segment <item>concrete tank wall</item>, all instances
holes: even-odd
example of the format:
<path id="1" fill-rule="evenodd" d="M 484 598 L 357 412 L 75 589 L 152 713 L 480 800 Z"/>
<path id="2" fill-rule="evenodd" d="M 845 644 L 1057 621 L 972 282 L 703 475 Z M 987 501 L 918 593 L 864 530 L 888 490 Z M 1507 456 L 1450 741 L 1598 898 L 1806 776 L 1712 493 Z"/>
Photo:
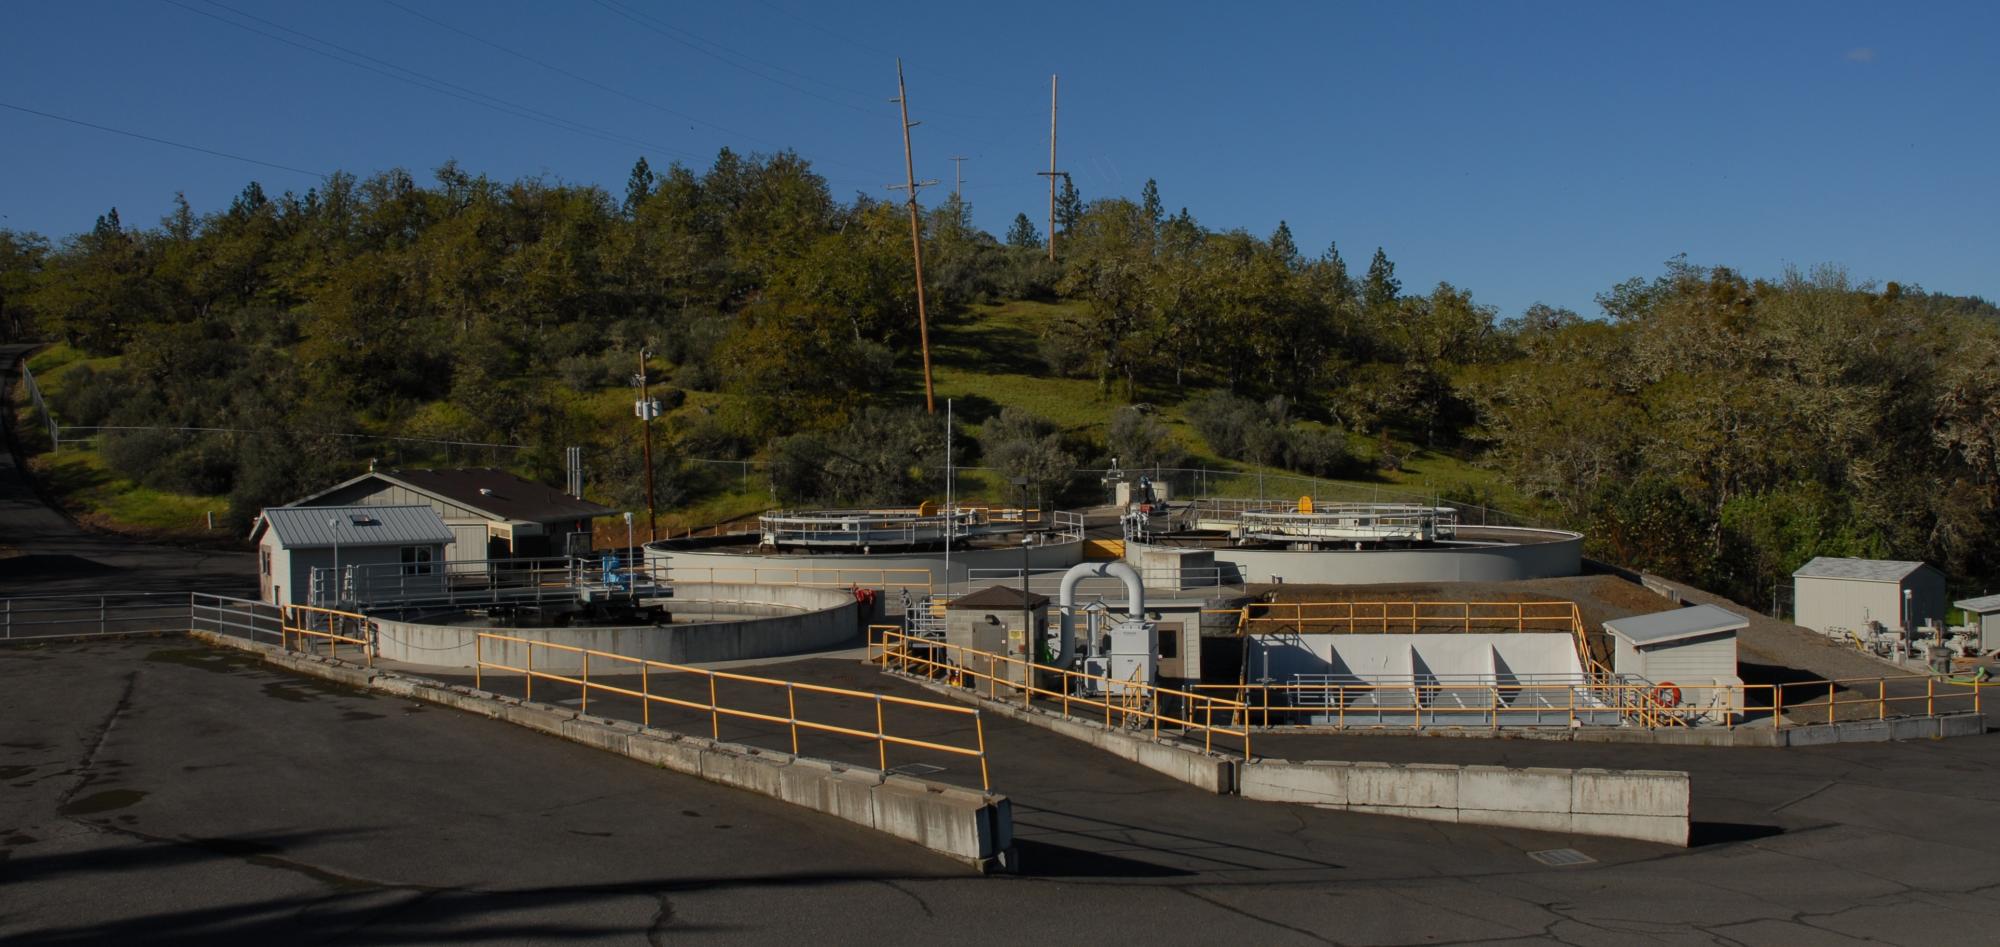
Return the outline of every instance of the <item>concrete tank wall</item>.
<path id="1" fill-rule="evenodd" d="M 779 656 L 829 648 L 855 638 L 862 620 L 853 596 L 844 590 L 771 585 L 686 583 L 675 585 L 675 601 L 744 604 L 773 612 L 772 617 L 658 626 L 538 628 L 489 628 L 438 625 L 380 619 L 375 621 L 381 658 L 440 667 L 472 667 L 477 659 L 524 668 L 531 646 L 490 641 L 476 645 L 477 634 L 484 632 L 671 663 L 693 663 Z M 533 648 L 535 669 L 564 673 L 581 669 L 581 655 L 552 648 Z M 608 661 L 592 668 L 614 673 L 616 664 Z"/>
<path id="2" fill-rule="evenodd" d="M 1336 550 L 1303 551 L 1222 547 L 1214 550 L 1215 564 L 1222 569 L 1221 581 L 1230 584 L 1273 582 L 1348 585 L 1416 582 L 1501 581 L 1580 575 L 1582 535 L 1565 531 L 1480 527 L 1477 534 L 1496 545 L 1463 545 L 1406 549 Z M 1127 544 L 1127 559 L 1136 559 L 1159 547 Z"/>
<path id="3" fill-rule="evenodd" d="M 1020 570 L 1023 556 L 1019 547 L 953 550 L 947 574 L 944 552 L 861 554 L 825 554 L 757 553 L 740 546 L 729 549 L 672 547 L 662 543 L 645 547 L 648 566 L 666 566 L 666 579 L 678 589 L 683 582 L 750 580 L 766 585 L 804 580 L 825 585 L 870 584 L 875 572 L 891 570 L 885 581 L 890 594 L 909 586 L 914 596 L 923 587 L 920 572 L 928 573 L 932 589 L 966 591 L 970 569 Z M 1033 546 L 1028 555 L 1031 570 L 1064 569 L 1082 561 L 1082 542 L 1072 541 Z"/>

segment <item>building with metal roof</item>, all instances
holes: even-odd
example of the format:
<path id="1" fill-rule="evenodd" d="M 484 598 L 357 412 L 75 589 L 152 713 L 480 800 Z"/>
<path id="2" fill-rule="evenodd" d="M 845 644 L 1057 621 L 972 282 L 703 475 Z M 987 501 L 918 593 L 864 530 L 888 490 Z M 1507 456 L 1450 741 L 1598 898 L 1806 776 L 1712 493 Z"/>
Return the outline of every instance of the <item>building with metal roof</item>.
<path id="1" fill-rule="evenodd" d="M 1830 557 L 1816 557 L 1795 571 L 1795 623 L 1828 635 L 1861 631 L 1874 621 L 1886 629 L 1907 631 L 1923 627 L 1928 621 L 1942 621 L 1945 614 L 1946 584 L 1944 574 L 1924 562 Z"/>
<path id="2" fill-rule="evenodd" d="M 1750 625 L 1746 617 L 1716 606 L 1705 604 L 1605 621 L 1603 627 L 1614 639 L 1613 671 L 1652 684 L 1655 697 L 1669 706 L 1727 704 L 1729 696 L 1742 685 L 1737 666 L 1737 633 Z"/>
<path id="3" fill-rule="evenodd" d="M 613 514 L 614 510 L 495 468 L 454 468 L 450 469 L 396 469 L 366 473 L 289 504 L 294 507 L 331 507 L 361 505 L 427 505 L 435 509 L 454 533 L 455 541 L 448 552 L 452 561 L 466 561 L 564 556 L 589 552 L 592 518 Z"/>
<path id="4" fill-rule="evenodd" d="M 1966 624 L 1977 630 L 1979 644 L 1983 647 L 1989 642 L 2000 641 L 2000 594 L 1957 600 L 1952 604 L 1966 613 Z"/>
<path id="5" fill-rule="evenodd" d="M 260 512 L 249 538 L 257 545 L 260 598 L 274 604 L 331 604 L 339 598 L 338 589 L 327 587 L 331 576 L 340 576 L 362 566 L 392 567 L 413 582 L 441 582 L 446 551 L 454 540 L 454 533 L 433 507 L 426 505 L 361 505 L 343 506 L 266 508 Z"/>

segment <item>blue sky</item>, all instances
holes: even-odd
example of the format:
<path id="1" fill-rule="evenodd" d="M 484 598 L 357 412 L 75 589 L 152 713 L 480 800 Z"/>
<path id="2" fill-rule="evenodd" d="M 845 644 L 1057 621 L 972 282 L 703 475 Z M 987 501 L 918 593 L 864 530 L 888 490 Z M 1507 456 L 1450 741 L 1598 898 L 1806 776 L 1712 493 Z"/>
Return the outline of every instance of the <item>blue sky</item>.
<path id="1" fill-rule="evenodd" d="M 790 146 L 814 162 L 842 197 L 902 178 L 893 57 L 906 61 L 919 175 L 952 182 L 950 155 L 964 155 L 965 194 L 981 226 L 1000 234 L 1016 212 L 1045 216 L 1049 74 L 1062 74 L 1061 161 L 1086 197 L 1133 196 L 1154 177 L 1170 210 L 1185 206 L 1206 225 L 1267 234 L 1284 218 L 1309 254 L 1335 241 L 1355 269 L 1381 244 L 1411 291 L 1448 279 L 1509 316 L 1538 300 L 1594 314 L 1593 296 L 1624 277 L 1656 275 L 1675 253 L 1761 275 L 1832 262 L 1856 277 L 2000 299 L 1999 186 L 2000 4 L 1711 3 L 1085 4 L 810 4 L 797 0 L 665 4 L 631 0 L 355 0 L 344 2 L 10 2 L 0 40 L 0 102 L 300 169 L 369 172 L 401 165 L 424 179 L 446 158 L 501 179 L 533 175 L 621 190 L 634 158 L 705 166 L 721 145 L 754 152 Z M 0 227 L 65 236 L 115 204 L 127 222 L 153 223 L 182 190 L 199 211 L 217 210 L 252 177 L 272 192 L 311 188 L 313 176 L 194 153 L 0 107 Z M 343 47 L 374 72 L 305 51 L 317 40 Z M 400 68 L 453 84 L 448 94 L 389 78 Z"/>

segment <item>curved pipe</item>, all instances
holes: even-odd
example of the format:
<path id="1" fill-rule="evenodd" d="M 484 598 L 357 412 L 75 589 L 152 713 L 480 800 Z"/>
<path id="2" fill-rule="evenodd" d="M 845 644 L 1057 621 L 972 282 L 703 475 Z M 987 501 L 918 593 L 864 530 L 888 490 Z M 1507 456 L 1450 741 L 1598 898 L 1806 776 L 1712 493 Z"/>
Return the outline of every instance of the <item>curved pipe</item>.
<path id="1" fill-rule="evenodd" d="M 1060 650 L 1054 661 L 1057 667 L 1067 668 L 1075 657 L 1075 637 L 1074 620 L 1077 585 L 1085 578 L 1116 576 L 1124 582 L 1128 593 L 1127 616 L 1134 620 L 1144 620 L 1144 588 L 1139 573 L 1123 560 L 1079 563 L 1068 570 L 1062 578 L 1058 599 L 1060 611 Z"/>

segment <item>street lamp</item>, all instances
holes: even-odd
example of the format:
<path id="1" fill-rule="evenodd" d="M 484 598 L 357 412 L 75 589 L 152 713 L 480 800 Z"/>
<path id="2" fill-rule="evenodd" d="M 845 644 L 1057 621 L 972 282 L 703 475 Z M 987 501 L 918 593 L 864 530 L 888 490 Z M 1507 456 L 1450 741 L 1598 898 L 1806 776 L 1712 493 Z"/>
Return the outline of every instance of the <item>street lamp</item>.
<path id="1" fill-rule="evenodd" d="M 327 521 L 333 540 L 333 563 L 332 576 L 333 584 L 332 599 L 333 605 L 337 608 L 340 603 L 339 593 L 340 581 L 339 540 L 339 519 L 330 517 Z"/>
<path id="2" fill-rule="evenodd" d="M 1023 649 L 1027 665 L 1034 664 L 1039 656 L 1036 650 L 1036 637 L 1032 622 L 1032 611 L 1030 595 L 1029 567 L 1030 551 L 1034 540 L 1033 533 L 1024 533 L 1021 540 L 1021 547 L 1023 558 L 1021 589 L 1023 614 Z M 1030 683 L 1031 672 L 1024 669 L 1024 684 Z"/>

